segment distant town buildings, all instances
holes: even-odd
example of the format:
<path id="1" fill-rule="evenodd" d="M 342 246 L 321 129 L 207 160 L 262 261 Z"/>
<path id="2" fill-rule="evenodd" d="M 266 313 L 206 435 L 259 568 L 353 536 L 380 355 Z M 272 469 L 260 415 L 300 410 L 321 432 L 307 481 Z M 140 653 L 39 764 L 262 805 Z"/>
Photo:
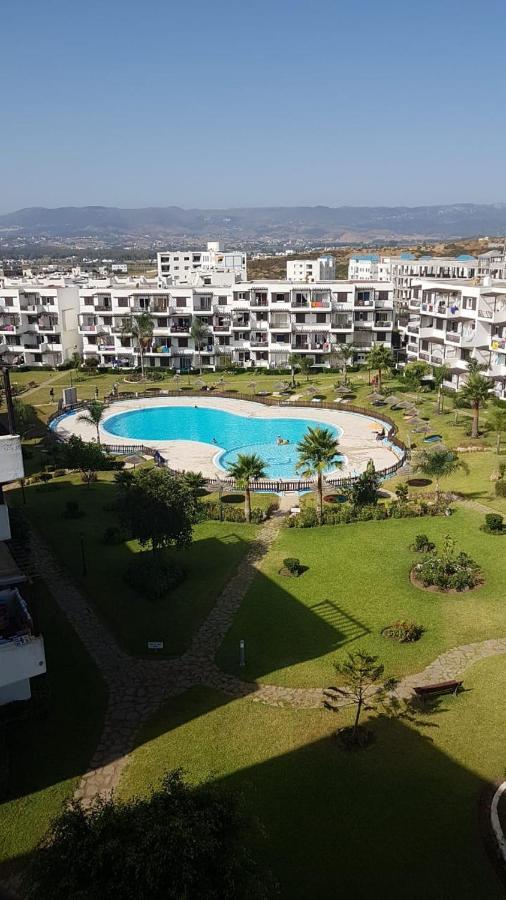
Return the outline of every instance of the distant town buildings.
<path id="1" fill-rule="evenodd" d="M 291 281 L 305 282 L 310 283 L 335 280 L 336 274 L 336 261 L 334 256 L 327 255 L 314 259 L 296 259 L 287 261 L 287 279 Z"/>
<path id="2" fill-rule="evenodd" d="M 157 253 L 158 275 L 161 284 L 165 285 L 191 282 L 194 275 L 227 274 L 233 276 L 236 281 L 246 280 L 246 254 L 239 251 L 223 251 L 219 242 L 207 242 L 207 250 L 197 251 L 183 250 L 171 252 L 161 252 Z"/>

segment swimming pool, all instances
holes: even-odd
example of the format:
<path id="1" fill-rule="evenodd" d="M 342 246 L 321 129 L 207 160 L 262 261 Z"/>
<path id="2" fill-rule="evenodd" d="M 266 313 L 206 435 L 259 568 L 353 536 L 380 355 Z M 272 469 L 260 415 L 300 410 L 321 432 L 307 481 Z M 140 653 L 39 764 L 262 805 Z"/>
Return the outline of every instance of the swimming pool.
<path id="1" fill-rule="evenodd" d="M 302 438 L 309 427 L 327 427 L 338 439 L 342 432 L 339 427 L 308 419 L 248 417 L 209 407 L 197 407 L 193 406 L 158 406 L 132 410 L 114 415 L 104 421 L 103 430 L 114 436 L 142 441 L 176 441 L 180 440 L 195 441 L 213 445 L 222 451 L 214 462 L 225 469 L 229 463 L 234 461 L 239 453 L 258 453 L 266 463 L 266 475 L 271 478 L 292 478 L 296 473 L 297 452 L 296 445 Z M 279 437 L 290 443 L 280 445 L 276 442 Z"/>

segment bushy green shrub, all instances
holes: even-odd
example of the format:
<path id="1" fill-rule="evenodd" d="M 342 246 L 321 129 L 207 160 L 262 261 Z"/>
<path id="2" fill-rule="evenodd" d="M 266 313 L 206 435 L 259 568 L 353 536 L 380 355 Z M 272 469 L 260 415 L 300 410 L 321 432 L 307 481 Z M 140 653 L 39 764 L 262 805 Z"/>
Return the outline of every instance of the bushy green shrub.
<path id="1" fill-rule="evenodd" d="M 423 533 L 418 533 L 415 537 L 414 541 L 411 547 L 412 551 L 424 553 L 432 551 L 435 547 L 434 543 L 430 541 L 427 535 Z"/>
<path id="2" fill-rule="evenodd" d="M 65 508 L 63 513 L 63 517 L 69 519 L 77 519 L 82 517 L 85 515 L 84 511 L 80 508 L 79 502 L 75 500 L 68 500 L 65 505 Z"/>
<path id="3" fill-rule="evenodd" d="M 89 472 L 88 474 L 84 473 L 81 474 L 81 480 L 83 483 L 90 484 L 98 481 L 98 477 L 96 472 Z"/>
<path id="4" fill-rule="evenodd" d="M 431 515 L 440 515 L 443 511 L 442 507 L 431 504 L 418 502 L 408 503 L 393 501 L 391 503 L 374 506 L 367 506 L 357 507 L 347 503 L 341 504 L 337 507 L 329 506 L 323 508 L 323 524 L 330 525 L 336 525 L 367 521 L 379 521 L 394 518 L 410 518 Z M 315 507 L 304 507 L 297 515 L 289 517 L 286 521 L 287 527 L 296 528 L 302 528 L 315 527 L 318 523 Z"/>
<path id="5" fill-rule="evenodd" d="M 496 481 L 495 486 L 495 492 L 496 496 L 501 497 L 506 497 L 506 481 L 501 479 L 501 480 Z"/>
<path id="6" fill-rule="evenodd" d="M 185 574 L 181 567 L 171 564 L 149 552 L 137 554 L 135 559 L 131 562 L 125 575 L 125 579 L 131 587 L 137 590 L 149 600 L 156 601 L 162 598 L 184 580 Z"/>
<path id="7" fill-rule="evenodd" d="M 287 570 L 290 575 L 297 577 L 301 574 L 302 569 L 299 558 L 285 558 L 283 561 L 283 567 Z"/>
<path id="8" fill-rule="evenodd" d="M 485 523 L 484 530 L 491 533 L 503 533 L 503 516 L 495 513 L 485 514 Z"/>
<path id="9" fill-rule="evenodd" d="M 102 544 L 111 546 L 118 545 L 125 542 L 128 538 L 125 531 L 121 527 L 112 525 L 107 527 L 102 534 Z"/>
<path id="10" fill-rule="evenodd" d="M 239 507 L 229 505 L 211 501 L 206 503 L 201 503 L 198 508 L 199 512 L 199 517 L 203 519 L 215 520 L 233 522 L 245 522 L 244 510 Z"/>
<path id="11" fill-rule="evenodd" d="M 40 474 L 39 479 L 41 482 L 46 483 L 53 479 L 53 474 L 50 472 L 44 472 Z"/>
<path id="12" fill-rule="evenodd" d="M 407 621 L 399 620 L 384 628 L 381 632 L 384 636 L 402 643 L 408 643 L 418 641 L 422 635 L 424 630 L 423 626 Z"/>
<path id="13" fill-rule="evenodd" d="M 452 590 L 462 591 L 470 589 L 479 584 L 481 580 L 480 567 L 468 554 L 462 551 L 456 554 L 455 542 L 448 534 L 440 551 L 435 550 L 427 556 L 425 560 L 415 566 L 415 576 L 427 587 L 433 586 L 443 591 Z"/>

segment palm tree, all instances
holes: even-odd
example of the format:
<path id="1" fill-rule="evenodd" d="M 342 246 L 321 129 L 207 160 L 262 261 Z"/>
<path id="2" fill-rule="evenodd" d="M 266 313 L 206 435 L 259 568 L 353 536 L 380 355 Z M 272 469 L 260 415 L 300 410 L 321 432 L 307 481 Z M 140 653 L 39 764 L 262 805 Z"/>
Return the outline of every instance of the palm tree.
<path id="1" fill-rule="evenodd" d="M 209 334 L 209 327 L 204 323 L 200 317 L 194 316 L 192 320 L 190 332 L 195 344 L 195 349 L 197 350 L 199 362 L 199 374 L 202 375 L 202 347 L 205 342 Z"/>
<path id="2" fill-rule="evenodd" d="M 490 384 L 487 378 L 475 371 L 469 377 L 459 393 L 463 400 L 470 403 L 473 411 L 471 438 L 478 438 L 480 408 L 485 407 L 489 396 Z"/>
<path id="3" fill-rule="evenodd" d="M 207 481 L 201 472 L 187 471 L 183 473 L 182 478 L 183 483 L 188 487 L 194 497 L 197 498 L 205 492 Z"/>
<path id="4" fill-rule="evenodd" d="M 309 427 L 303 438 L 297 445 L 298 458 L 297 469 L 306 477 L 317 475 L 318 509 L 318 519 L 321 526 L 323 518 L 323 473 L 331 467 L 341 467 L 343 462 L 339 459 L 338 446 L 338 440 L 330 429 L 318 427 Z"/>
<path id="5" fill-rule="evenodd" d="M 294 388 L 295 386 L 295 373 L 296 369 L 300 368 L 300 357 L 296 354 L 290 354 L 288 358 L 288 363 L 290 368 L 291 376 L 291 387 Z"/>
<path id="6" fill-rule="evenodd" d="M 105 406 L 97 400 L 91 400 L 87 405 L 87 412 L 79 415 L 77 421 L 88 424 L 96 428 L 97 438 L 97 443 L 100 444 L 100 425 L 104 415 L 105 410 Z"/>
<path id="7" fill-rule="evenodd" d="M 442 413 L 444 405 L 444 396 L 442 390 L 444 381 L 448 380 L 451 374 L 451 372 L 448 366 L 444 364 L 433 368 L 433 372 L 434 384 L 437 391 L 437 399 L 436 408 L 438 414 Z"/>
<path id="8" fill-rule="evenodd" d="M 496 434 L 496 453 L 499 454 L 501 446 L 501 435 L 506 429 L 506 407 L 497 405 L 494 405 L 490 410 L 488 414 L 488 422 L 492 429 Z"/>
<path id="9" fill-rule="evenodd" d="M 466 463 L 458 457 L 456 453 L 443 447 L 434 449 L 420 451 L 414 463 L 414 471 L 435 479 L 436 485 L 436 502 L 439 502 L 440 490 L 440 479 L 448 477 L 460 468 L 467 473 L 469 468 Z"/>
<path id="10" fill-rule="evenodd" d="M 251 522 L 251 504 L 250 481 L 265 477 L 265 462 L 258 454 L 245 454 L 239 453 L 236 460 L 227 466 L 228 471 L 238 486 L 244 489 L 245 493 L 245 518 L 247 522 Z"/>
<path id="11" fill-rule="evenodd" d="M 343 371 L 344 381 L 345 385 L 347 382 L 347 371 L 348 363 L 353 361 L 354 354 L 356 349 L 354 344 L 350 343 L 343 343 L 339 345 L 337 351 L 337 355 L 341 362 Z"/>
<path id="12" fill-rule="evenodd" d="M 473 357 L 469 360 L 467 369 L 468 375 L 479 374 L 487 368 L 487 366 L 479 363 L 477 359 Z"/>
<path id="13" fill-rule="evenodd" d="M 368 366 L 372 369 L 376 369 L 378 374 L 378 389 L 381 393 L 382 381 L 382 372 L 393 367 L 394 363 L 392 352 L 389 348 L 382 344 L 375 343 L 372 346 L 368 354 L 367 361 Z"/>
<path id="14" fill-rule="evenodd" d="M 137 315 L 123 319 L 121 330 L 122 334 L 131 335 L 137 343 L 140 359 L 142 380 L 144 377 L 144 354 L 151 342 L 153 336 L 154 320 L 149 312 L 145 311 Z"/>

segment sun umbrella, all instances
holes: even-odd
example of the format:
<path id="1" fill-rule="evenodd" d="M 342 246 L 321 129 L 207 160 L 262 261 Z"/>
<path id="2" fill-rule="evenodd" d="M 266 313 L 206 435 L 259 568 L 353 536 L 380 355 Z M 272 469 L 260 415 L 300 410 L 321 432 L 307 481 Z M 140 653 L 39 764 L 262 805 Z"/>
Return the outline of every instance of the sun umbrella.
<path id="1" fill-rule="evenodd" d="M 412 420 L 411 418 L 409 425 L 413 428 L 417 428 L 418 427 L 428 425 L 425 421 L 420 418 L 415 416 Z"/>
<path id="2" fill-rule="evenodd" d="M 377 392 L 373 392 L 367 397 L 374 403 L 381 402 L 385 399 L 383 395 Z"/>
<path id="3" fill-rule="evenodd" d="M 274 390 L 278 392 L 282 392 L 288 389 L 289 385 L 285 382 L 279 382 L 274 385 Z"/>
<path id="4" fill-rule="evenodd" d="M 390 395 L 385 399 L 385 403 L 391 407 L 400 405 L 399 404 L 399 398 L 394 395 Z"/>
<path id="5" fill-rule="evenodd" d="M 307 394 L 314 394 L 318 393 L 318 388 L 312 385 L 310 385 L 305 388 L 304 393 Z"/>
<path id="6" fill-rule="evenodd" d="M 337 393 L 345 395 L 352 393 L 350 387 L 343 384 L 344 385 L 340 385 L 335 388 L 336 392 Z"/>
<path id="7" fill-rule="evenodd" d="M 418 426 L 412 429 L 416 433 L 427 433 L 430 429 L 429 425 L 426 423 L 423 425 Z"/>
<path id="8" fill-rule="evenodd" d="M 398 408 L 401 409 L 409 409 L 413 408 L 413 405 L 411 401 L 402 400 L 397 403 Z"/>

